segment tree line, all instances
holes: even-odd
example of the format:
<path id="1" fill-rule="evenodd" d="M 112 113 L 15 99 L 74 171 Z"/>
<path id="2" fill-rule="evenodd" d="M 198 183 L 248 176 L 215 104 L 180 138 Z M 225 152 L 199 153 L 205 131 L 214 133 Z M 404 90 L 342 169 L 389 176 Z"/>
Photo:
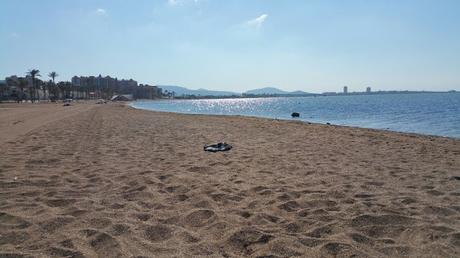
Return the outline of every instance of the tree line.
<path id="1" fill-rule="evenodd" d="M 71 98 L 73 92 L 84 90 L 73 86 L 71 82 L 65 82 L 63 81 L 56 83 L 55 79 L 60 75 L 54 71 L 48 73 L 49 81 L 41 80 L 37 77 L 41 77 L 40 70 L 36 69 L 31 69 L 26 73 L 26 77 L 21 77 L 11 76 L 6 78 L 6 84 L 1 87 L 2 91 L 0 94 L 4 99 L 20 101 L 29 100 L 33 102 L 40 100 L 40 90 L 42 93 L 42 99 L 55 101 L 60 99 Z"/>
<path id="2" fill-rule="evenodd" d="M 54 71 L 48 73 L 48 80 L 42 80 L 38 77 L 42 77 L 38 69 L 31 69 L 26 73 L 26 77 L 21 77 L 11 76 L 6 78 L 6 84 L 0 86 L 0 100 L 14 100 L 18 102 L 27 101 L 35 102 L 41 99 L 53 101 L 68 99 L 85 99 L 98 98 L 109 99 L 117 92 L 120 94 L 131 94 L 136 98 L 156 98 L 161 97 L 161 88 L 159 95 L 156 88 L 151 86 L 143 85 L 132 87 L 119 87 L 96 85 L 74 85 L 68 81 L 55 82 L 59 74 Z"/>

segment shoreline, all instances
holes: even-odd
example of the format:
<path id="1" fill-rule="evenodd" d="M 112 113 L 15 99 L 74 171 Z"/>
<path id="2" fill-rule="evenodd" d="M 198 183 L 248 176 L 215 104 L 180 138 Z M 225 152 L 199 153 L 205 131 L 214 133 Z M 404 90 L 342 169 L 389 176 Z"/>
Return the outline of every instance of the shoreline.
<path id="1" fill-rule="evenodd" d="M 166 113 L 171 114 L 177 114 L 188 115 L 197 116 L 195 115 L 201 116 L 205 116 L 228 117 L 243 117 L 265 119 L 267 120 L 278 121 L 296 122 L 300 123 L 320 125 L 326 126 L 332 126 L 350 128 L 358 129 L 371 130 L 379 132 L 387 132 L 400 134 L 405 135 L 411 135 L 423 137 L 430 137 L 428 138 L 434 137 L 445 138 L 460 141 L 460 137 L 446 136 L 440 135 L 426 134 L 413 132 L 395 131 L 388 129 L 381 129 L 355 126 L 351 125 L 342 125 L 330 123 L 329 125 L 327 123 L 323 123 L 308 121 L 298 119 L 280 118 L 274 118 L 258 116 L 242 115 L 236 115 L 210 114 L 188 113 L 184 113 L 178 112 L 157 110 L 142 108 L 134 107 L 133 104 L 137 101 L 133 101 L 125 104 L 126 106 L 137 110 Z M 145 100 L 141 100 L 139 101 L 145 102 Z M 151 101 L 157 101 L 155 100 L 148 100 Z"/>
<path id="2" fill-rule="evenodd" d="M 31 130 L 1 144 L 0 160 L 0 254 L 32 256 L 117 257 L 155 256 L 162 257 L 253 257 L 264 256 L 285 257 L 334 257 L 338 256 L 373 257 L 456 257 L 460 255 L 460 194 L 459 189 L 460 141 L 448 138 L 411 135 L 375 130 L 275 120 L 254 117 L 190 115 L 141 110 L 118 103 L 103 105 L 84 103 L 69 107 L 51 106 L 31 112 L 35 107 L 11 107 L 8 114 L 0 108 L 0 120 L 10 116 L 8 125 L 0 124 L 0 133 L 9 134 L 16 118 L 21 117 Z M 229 151 L 221 153 L 203 152 L 203 144 L 225 141 L 234 147 Z"/>

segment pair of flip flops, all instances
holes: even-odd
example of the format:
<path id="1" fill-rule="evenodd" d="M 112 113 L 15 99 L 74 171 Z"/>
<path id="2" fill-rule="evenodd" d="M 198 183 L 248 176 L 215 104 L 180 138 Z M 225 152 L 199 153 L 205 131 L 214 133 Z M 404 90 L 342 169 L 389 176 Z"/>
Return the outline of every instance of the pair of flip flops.
<path id="1" fill-rule="evenodd" d="M 219 143 L 210 145 L 205 145 L 204 147 L 204 151 L 214 152 L 223 151 L 227 151 L 231 149 L 232 149 L 232 147 L 231 145 L 224 142 Z"/>

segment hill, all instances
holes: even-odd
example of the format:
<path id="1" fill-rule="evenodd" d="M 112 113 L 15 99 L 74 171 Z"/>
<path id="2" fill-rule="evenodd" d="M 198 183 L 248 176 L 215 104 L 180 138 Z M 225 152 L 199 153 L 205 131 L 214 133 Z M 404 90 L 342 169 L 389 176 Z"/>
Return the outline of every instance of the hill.
<path id="1" fill-rule="evenodd" d="M 255 89 L 247 91 L 243 94 L 250 95 L 279 95 L 283 96 L 296 95 L 316 95 L 314 94 L 302 91 L 296 91 L 290 92 L 278 89 L 279 88 L 269 87 L 264 87 L 266 88 Z"/>
<path id="2" fill-rule="evenodd" d="M 156 85 L 161 88 L 162 88 L 163 92 L 167 91 L 170 92 L 175 92 L 176 96 L 185 96 L 189 95 L 202 96 L 227 96 L 240 95 L 242 94 L 234 92 L 226 91 L 217 91 L 213 90 L 201 89 L 194 90 L 179 86 L 165 85 Z"/>

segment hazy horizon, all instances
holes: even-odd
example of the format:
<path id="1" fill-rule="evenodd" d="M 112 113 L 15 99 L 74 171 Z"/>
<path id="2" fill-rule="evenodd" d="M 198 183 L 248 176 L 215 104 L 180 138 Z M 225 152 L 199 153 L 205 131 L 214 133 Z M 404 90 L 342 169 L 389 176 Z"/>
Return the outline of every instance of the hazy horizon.
<path id="1" fill-rule="evenodd" d="M 418 90 L 437 91 L 460 90 L 460 15 L 460 2 L 451 0 L 439 1 L 277 1 L 271 0 L 237 1 L 189 0 L 128 1 L 60 1 L 52 0 L 38 1 L 26 0 L 22 1 L 2 0 L 0 6 L 2 12 L 0 34 L 0 80 L 10 75 L 24 75 L 28 69 L 40 69 L 43 78 L 53 70 L 60 75 L 56 80 L 70 80 L 73 75 L 107 75 L 155 85 L 176 85 L 188 88 L 242 92 L 257 88 L 274 87 L 287 91 L 299 90 L 316 93 L 341 90 L 346 84 L 350 91 L 364 91 L 368 85 L 374 90 Z"/>

